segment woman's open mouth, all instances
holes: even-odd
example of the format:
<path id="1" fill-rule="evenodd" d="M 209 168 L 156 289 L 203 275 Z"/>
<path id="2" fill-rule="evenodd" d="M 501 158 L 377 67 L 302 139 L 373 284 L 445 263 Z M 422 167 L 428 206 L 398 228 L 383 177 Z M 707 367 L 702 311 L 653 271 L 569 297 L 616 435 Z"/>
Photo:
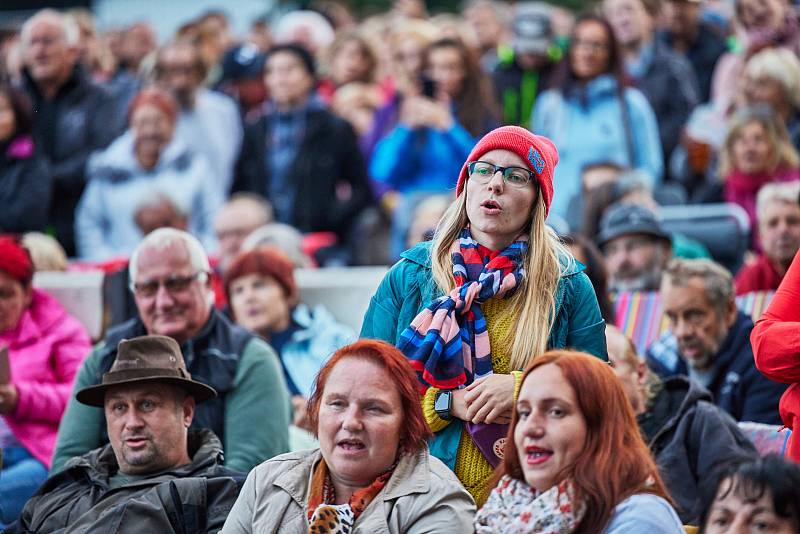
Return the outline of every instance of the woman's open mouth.
<path id="1" fill-rule="evenodd" d="M 490 215 L 494 215 L 499 214 L 502 210 L 502 208 L 498 202 L 492 199 L 488 199 L 481 203 L 481 207 L 484 213 Z"/>
<path id="2" fill-rule="evenodd" d="M 365 444 L 361 440 L 355 439 L 345 439 L 341 440 L 337 443 L 337 447 L 348 453 L 356 453 L 365 450 L 366 448 Z"/>
<path id="3" fill-rule="evenodd" d="M 551 458 L 553 454 L 552 450 L 545 449 L 538 447 L 533 446 L 525 448 L 526 458 L 526 464 L 529 466 L 534 466 L 539 465 L 545 462 Z"/>

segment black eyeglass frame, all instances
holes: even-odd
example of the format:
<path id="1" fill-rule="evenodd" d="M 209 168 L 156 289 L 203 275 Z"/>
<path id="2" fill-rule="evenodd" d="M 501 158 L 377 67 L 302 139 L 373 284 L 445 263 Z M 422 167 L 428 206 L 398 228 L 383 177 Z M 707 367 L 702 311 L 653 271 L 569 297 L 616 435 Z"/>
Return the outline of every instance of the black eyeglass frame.
<path id="1" fill-rule="evenodd" d="M 491 175 L 482 178 L 488 178 L 485 182 L 477 178 L 475 179 L 482 183 L 488 183 L 497 172 L 502 172 L 504 183 L 517 187 L 523 187 L 532 182 L 536 185 L 538 185 L 536 173 L 526 168 L 517 166 L 503 167 L 487 162 L 478 160 L 467 163 L 468 178 L 473 178 L 475 165 L 479 163 L 489 165 L 493 171 Z M 509 180 L 509 177 L 513 171 L 523 171 L 528 174 L 528 179 L 523 185 Z"/>

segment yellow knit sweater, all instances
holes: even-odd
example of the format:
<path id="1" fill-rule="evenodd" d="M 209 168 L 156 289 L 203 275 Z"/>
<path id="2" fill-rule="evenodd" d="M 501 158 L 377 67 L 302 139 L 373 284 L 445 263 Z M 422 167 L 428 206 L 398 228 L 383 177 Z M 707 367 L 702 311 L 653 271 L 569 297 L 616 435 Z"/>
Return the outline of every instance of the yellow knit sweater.
<path id="1" fill-rule="evenodd" d="M 494 470 L 471 439 L 468 432 L 462 430 L 454 471 L 456 475 L 480 507 L 486 499 L 491 488 L 487 487 Z M 515 325 L 508 299 L 490 299 L 481 306 L 486 320 L 492 355 L 493 373 L 510 374 L 510 357 L 511 347 L 505 340 L 507 334 Z M 432 431 L 437 433 L 449 424 L 460 424 L 459 420 L 447 421 L 437 416 L 434 409 L 434 400 L 437 388 L 429 388 L 422 400 L 424 415 Z M 515 380 L 515 399 L 520 386 L 521 372 L 514 370 Z"/>

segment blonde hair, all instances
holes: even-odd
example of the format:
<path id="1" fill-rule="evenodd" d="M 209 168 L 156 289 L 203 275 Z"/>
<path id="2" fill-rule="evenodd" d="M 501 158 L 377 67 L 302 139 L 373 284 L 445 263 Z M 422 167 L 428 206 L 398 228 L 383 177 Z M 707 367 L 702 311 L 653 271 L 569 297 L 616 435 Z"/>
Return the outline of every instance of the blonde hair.
<path id="1" fill-rule="evenodd" d="M 511 343 L 510 367 L 515 370 L 523 370 L 539 355 L 546 351 L 551 329 L 555 320 L 556 306 L 555 297 L 561 275 L 574 266 L 574 258 L 552 229 L 545 225 L 546 205 L 540 193 L 536 201 L 528 229 L 529 249 L 524 259 L 526 274 L 521 285 L 510 299 L 510 303 L 514 316 L 518 318 L 515 328 L 508 332 L 506 341 Z M 466 211 L 466 192 L 462 192 L 448 208 L 439 224 L 433 239 L 431 258 L 433 281 L 446 295 L 456 287 L 452 272 L 452 258 L 450 250 L 462 230 L 469 223 Z"/>
<path id="2" fill-rule="evenodd" d="M 46 234 L 35 232 L 28 232 L 22 236 L 22 245 L 28 250 L 36 272 L 45 271 L 66 271 L 68 263 L 67 256 L 64 250 L 55 238 Z"/>
<path id="3" fill-rule="evenodd" d="M 780 168 L 797 168 L 800 164 L 800 157 L 792 144 L 785 126 L 769 108 L 763 106 L 747 107 L 736 113 L 730 123 L 724 143 L 720 150 L 718 172 L 722 180 L 723 180 L 736 169 L 733 156 L 733 145 L 738 139 L 744 126 L 754 123 L 758 123 L 763 127 L 771 147 L 771 152 L 767 167 L 767 172 L 773 172 Z"/>
<path id="4" fill-rule="evenodd" d="M 782 48 L 767 48 L 755 54 L 747 61 L 744 72 L 745 76 L 752 79 L 769 78 L 778 82 L 785 93 L 786 98 L 791 101 L 792 107 L 796 108 L 800 107 L 800 60 L 792 51 Z"/>
<path id="5" fill-rule="evenodd" d="M 622 342 L 624 348 L 623 353 L 618 355 L 621 360 L 629 367 L 635 370 L 640 363 L 644 363 L 646 368 L 645 376 L 646 376 L 642 389 L 644 399 L 645 407 L 649 408 L 655 399 L 663 388 L 663 383 L 659 376 L 650 369 L 640 356 L 632 340 L 620 329 L 612 324 L 606 323 L 606 339 L 610 340 L 615 337 Z M 608 343 L 609 351 L 611 357 L 611 351 L 612 343 Z"/>

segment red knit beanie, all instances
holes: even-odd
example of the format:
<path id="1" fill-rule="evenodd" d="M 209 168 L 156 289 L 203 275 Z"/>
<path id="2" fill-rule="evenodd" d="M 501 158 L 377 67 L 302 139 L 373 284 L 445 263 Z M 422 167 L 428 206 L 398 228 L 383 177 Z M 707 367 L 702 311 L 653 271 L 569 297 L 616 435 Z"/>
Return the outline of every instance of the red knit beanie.
<path id="1" fill-rule="evenodd" d="M 462 193 L 467 176 L 467 163 L 480 159 L 487 152 L 498 149 L 508 150 L 517 154 L 526 162 L 529 169 L 535 173 L 540 190 L 546 206 L 546 216 L 549 212 L 553 194 L 553 173 L 558 161 L 558 152 L 551 140 L 545 137 L 536 135 L 524 128 L 516 126 L 503 126 L 490 132 L 480 139 L 472 150 L 462 168 L 459 177 L 457 187 L 457 196 Z"/>
<path id="2" fill-rule="evenodd" d="M 32 279 L 34 270 L 32 261 L 28 253 L 14 237 L 7 236 L 0 236 L 0 270 L 6 273 L 24 285 L 28 285 Z"/>

